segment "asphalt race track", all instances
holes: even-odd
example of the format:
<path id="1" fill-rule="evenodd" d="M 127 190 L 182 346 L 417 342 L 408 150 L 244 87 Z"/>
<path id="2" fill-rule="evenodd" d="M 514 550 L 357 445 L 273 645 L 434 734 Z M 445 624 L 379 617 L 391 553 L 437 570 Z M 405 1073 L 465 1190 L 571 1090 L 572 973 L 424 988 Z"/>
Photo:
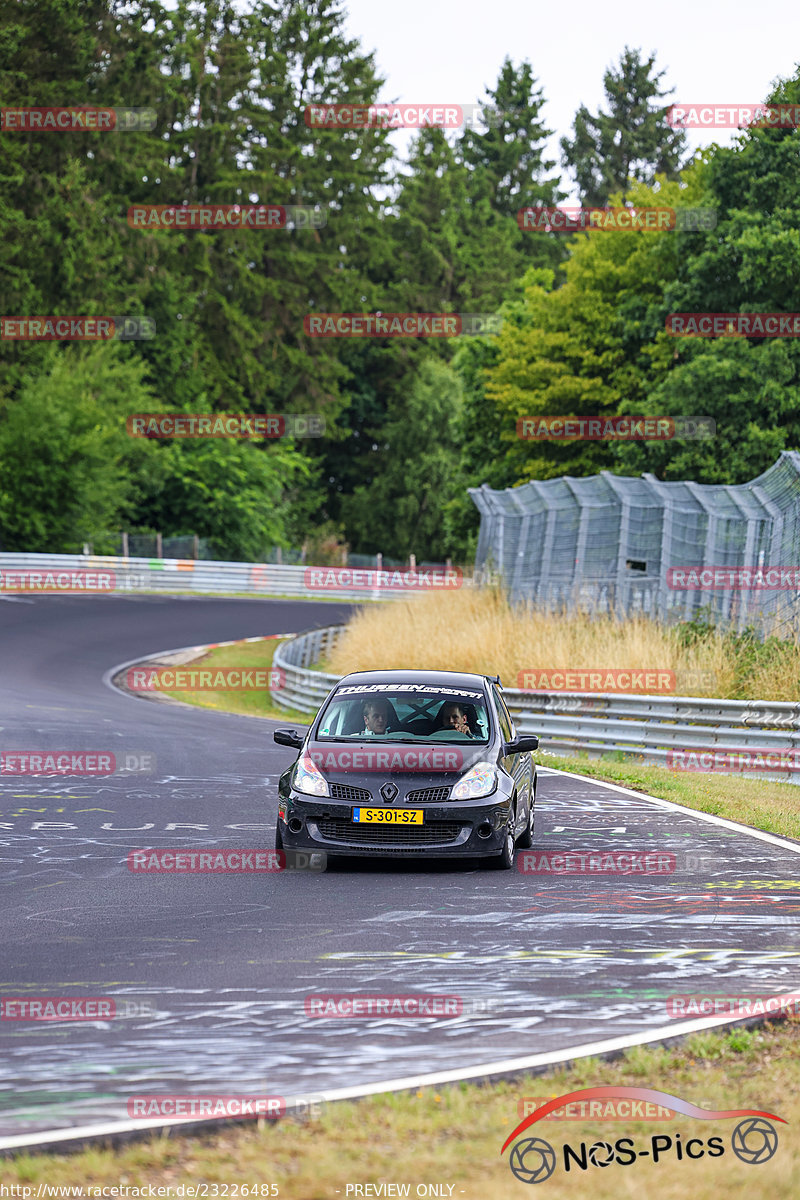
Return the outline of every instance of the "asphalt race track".
<path id="1" fill-rule="evenodd" d="M 0 602 L 0 747 L 5 751 L 113 751 L 116 756 L 154 754 L 156 770 L 99 777 L 0 776 L 1 996 L 113 996 L 122 1015 L 103 1022 L 1 1022 L 0 1137 L 126 1118 L 130 1096 L 198 1093 L 295 1095 L 508 1059 L 681 1024 L 667 1016 L 665 998 L 675 994 L 779 994 L 800 986 L 800 843 L 751 836 L 681 810 L 566 776 L 540 773 L 536 850 L 647 850 L 676 855 L 676 869 L 667 875 L 561 875 L 490 871 L 466 864 L 339 860 L 322 873 L 153 875 L 129 872 L 127 851 L 147 846 L 272 848 L 277 777 L 294 753 L 271 742 L 272 723 L 123 696 L 102 681 L 114 665 L 168 648 L 316 627 L 347 618 L 348 605 L 283 601 L 156 597 L 17 597 Z M 327 993 L 457 995 L 466 1011 L 452 1018 L 308 1018 L 304 997 Z"/>

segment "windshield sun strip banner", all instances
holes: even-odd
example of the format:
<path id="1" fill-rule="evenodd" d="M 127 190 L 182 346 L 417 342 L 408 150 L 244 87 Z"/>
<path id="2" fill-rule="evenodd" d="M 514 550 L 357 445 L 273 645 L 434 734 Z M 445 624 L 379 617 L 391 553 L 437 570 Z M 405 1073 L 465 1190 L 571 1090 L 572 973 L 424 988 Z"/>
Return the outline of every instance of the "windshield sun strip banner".
<path id="1" fill-rule="evenodd" d="M 333 699 L 343 696 L 366 694 L 374 692 L 407 692 L 427 694 L 470 697 L 476 699 L 484 699 L 483 692 L 440 686 L 433 686 L 414 684 L 394 683 L 390 684 L 348 685 L 337 689 Z"/>

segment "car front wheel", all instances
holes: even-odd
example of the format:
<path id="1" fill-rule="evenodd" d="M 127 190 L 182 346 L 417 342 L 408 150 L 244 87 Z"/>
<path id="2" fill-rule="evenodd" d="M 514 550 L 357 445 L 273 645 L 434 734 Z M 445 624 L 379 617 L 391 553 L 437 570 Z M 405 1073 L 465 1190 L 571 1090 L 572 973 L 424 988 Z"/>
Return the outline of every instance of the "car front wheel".
<path id="1" fill-rule="evenodd" d="M 532 797 L 529 803 L 528 821 L 525 829 L 519 838 L 517 844 L 520 849 L 529 849 L 533 846 L 534 834 L 534 801 Z"/>
<path id="2" fill-rule="evenodd" d="M 512 869 L 514 864 L 515 839 L 514 834 L 514 821 L 513 819 L 506 828 L 503 847 L 499 854 L 496 854 L 487 859 L 487 865 L 495 869 L 506 870 Z"/>

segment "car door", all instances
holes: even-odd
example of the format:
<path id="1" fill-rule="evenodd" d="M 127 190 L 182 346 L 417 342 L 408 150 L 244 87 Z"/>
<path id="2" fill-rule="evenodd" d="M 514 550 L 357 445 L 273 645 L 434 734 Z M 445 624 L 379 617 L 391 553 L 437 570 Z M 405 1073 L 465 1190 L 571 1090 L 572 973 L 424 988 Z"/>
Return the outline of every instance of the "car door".
<path id="1" fill-rule="evenodd" d="M 531 777 L 529 766 L 531 757 L 526 754 L 513 753 L 502 757 L 502 765 L 515 781 L 517 797 L 517 832 L 524 830 L 528 817 L 530 801 Z M 495 684 L 491 684 L 491 689 L 502 736 L 507 743 L 515 740 L 516 732 L 513 721 L 502 696 Z"/>

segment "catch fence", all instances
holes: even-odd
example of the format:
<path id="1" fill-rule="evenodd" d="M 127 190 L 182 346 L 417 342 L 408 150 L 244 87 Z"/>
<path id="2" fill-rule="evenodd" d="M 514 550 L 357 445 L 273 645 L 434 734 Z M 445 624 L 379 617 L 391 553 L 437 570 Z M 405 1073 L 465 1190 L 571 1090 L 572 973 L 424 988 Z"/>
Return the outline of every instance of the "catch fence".
<path id="1" fill-rule="evenodd" d="M 485 484 L 469 492 L 481 515 L 475 570 L 476 578 L 499 576 L 513 602 L 530 602 L 538 608 L 610 612 L 623 616 L 641 613 L 669 622 L 690 620 L 704 613 L 712 621 L 741 630 L 750 626 L 761 632 L 786 636 L 800 631 L 800 452 L 784 451 L 776 463 L 752 482 L 734 486 L 659 481 L 651 474 L 631 478 L 604 472 L 591 477 L 536 480 L 500 492 Z M 718 568 L 746 568 L 736 579 Z M 768 568 L 787 568 L 781 575 L 767 576 Z"/>

